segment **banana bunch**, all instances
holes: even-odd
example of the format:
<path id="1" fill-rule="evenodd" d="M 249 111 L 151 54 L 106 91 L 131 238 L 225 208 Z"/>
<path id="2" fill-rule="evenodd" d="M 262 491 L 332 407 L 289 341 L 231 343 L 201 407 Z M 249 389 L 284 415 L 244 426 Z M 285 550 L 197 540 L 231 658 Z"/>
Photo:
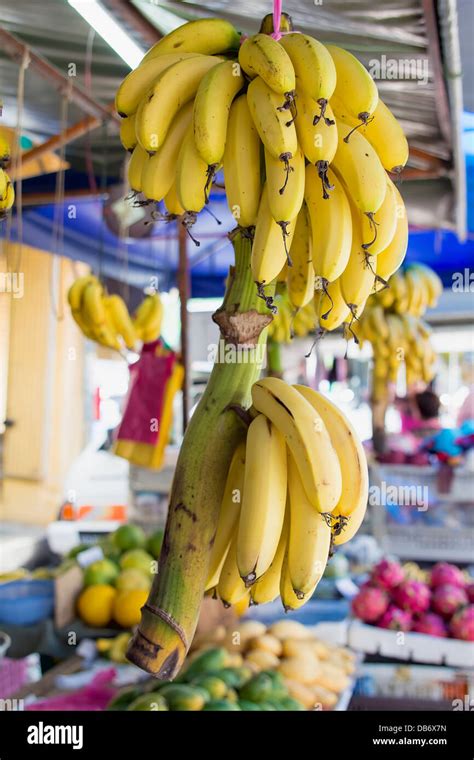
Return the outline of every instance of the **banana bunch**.
<path id="1" fill-rule="evenodd" d="M 268 337 L 278 343 L 290 343 L 294 336 L 304 337 L 315 329 L 316 317 L 312 300 L 301 308 L 297 309 L 291 303 L 286 288 L 274 298 L 274 304 L 277 309 L 272 321 L 268 327 Z"/>
<path id="2" fill-rule="evenodd" d="M 13 183 L 5 170 L 1 167 L 2 159 L 1 152 L 0 155 L 0 220 L 4 219 L 12 208 L 15 200 L 15 193 Z M 2 147 L 0 144 L 0 152 Z"/>
<path id="3" fill-rule="evenodd" d="M 245 440 L 236 448 L 227 476 L 215 537 L 210 556 L 206 591 L 212 591 L 228 606 L 247 598 L 255 604 L 273 601 L 280 595 L 286 610 L 299 608 L 311 597 L 325 569 L 333 544 L 342 544 L 351 538 L 360 526 L 366 510 L 368 491 L 368 475 L 365 453 L 354 429 L 338 408 L 320 393 L 306 386 L 292 386 L 275 377 L 258 380 L 252 387 L 252 417 Z"/>
<path id="4" fill-rule="evenodd" d="M 424 264 L 414 263 L 394 273 L 389 282 L 389 289 L 385 289 L 374 295 L 374 300 L 380 303 L 385 308 L 400 314 L 408 314 L 418 317 L 422 317 L 428 308 L 435 307 L 443 290 L 442 281 L 432 269 Z"/>
<path id="5" fill-rule="evenodd" d="M 431 330 L 427 324 L 409 312 L 400 314 L 395 311 L 385 310 L 374 298 L 366 308 L 362 317 L 357 323 L 356 336 L 361 346 L 366 340 L 371 344 L 373 352 L 373 361 L 372 396 L 374 400 L 381 400 L 387 396 L 388 383 L 396 383 L 401 366 L 405 367 L 407 388 L 430 383 L 435 373 L 436 355 L 430 341 Z"/>
<path id="6" fill-rule="evenodd" d="M 252 272 L 260 293 L 286 268 L 290 299 L 295 308 L 302 308 L 313 299 L 315 288 L 326 296 L 329 286 L 338 281 L 342 299 L 354 317 L 360 316 L 367 297 L 399 267 L 406 253 L 408 227 L 404 204 L 388 173 L 398 174 L 408 160 L 408 144 L 398 121 L 379 97 L 374 80 L 354 55 L 337 46 L 325 45 L 307 34 L 293 32 L 291 19 L 283 13 L 280 34 L 273 34 L 272 17 L 264 18 L 260 32 L 244 39 L 227 20 L 213 18 L 187 22 L 152 46 L 138 67 L 125 78 L 116 95 L 116 108 L 122 118 L 121 137 L 124 147 L 132 153 L 128 171 L 130 187 L 149 201 L 164 202 L 165 217 L 179 217 L 188 231 L 207 203 L 217 171 L 223 168 L 228 205 L 238 225 L 253 235 Z"/>
<path id="7" fill-rule="evenodd" d="M 136 349 L 138 341 L 150 342 L 159 337 L 162 317 L 162 305 L 158 294 L 146 295 L 132 319 L 125 303 L 119 295 L 110 295 L 105 292 L 98 278 L 93 275 L 87 275 L 77 279 L 70 288 L 67 296 L 73 318 L 85 336 L 109 348 L 120 351 L 125 347 L 129 349 Z"/>

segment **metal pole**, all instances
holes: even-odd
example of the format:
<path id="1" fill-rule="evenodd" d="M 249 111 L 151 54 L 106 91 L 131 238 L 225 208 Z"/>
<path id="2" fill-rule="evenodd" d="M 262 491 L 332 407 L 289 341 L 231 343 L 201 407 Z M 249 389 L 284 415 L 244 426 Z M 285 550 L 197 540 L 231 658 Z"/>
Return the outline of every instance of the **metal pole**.
<path id="1" fill-rule="evenodd" d="M 178 241 L 179 253 L 178 284 L 180 300 L 181 336 L 181 349 L 182 363 L 184 368 L 183 391 L 183 434 L 186 429 L 189 417 L 190 395 L 190 373 L 189 350 L 189 336 L 188 332 L 189 328 L 187 302 L 189 298 L 190 292 L 189 271 L 187 253 L 187 234 L 185 229 L 182 224 L 178 222 Z"/>

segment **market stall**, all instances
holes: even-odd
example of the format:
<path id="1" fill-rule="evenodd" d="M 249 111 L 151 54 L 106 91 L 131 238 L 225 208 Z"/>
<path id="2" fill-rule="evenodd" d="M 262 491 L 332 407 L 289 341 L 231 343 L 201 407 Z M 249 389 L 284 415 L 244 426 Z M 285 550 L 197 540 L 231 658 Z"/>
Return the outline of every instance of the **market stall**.
<path id="1" fill-rule="evenodd" d="M 205 3 L 89 2 L 50 0 L 33 35 L 27 23 L 33 5 L 8 3 L 0 20 L 1 66 L 6 82 L 0 126 L 0 517 L 0 705 L 4 710 L 103 712 L 245 712 L 468 711 L 474 676 L 474 358 L 470 258 L 473 254 L 471 113 L 472 91 L 453 74 L 467 56 L 458 31 L 468 24 L 469 6 L 454 3 L 392 2 L 386 9 L 375 3 L 285 4 Z M 63 37 L 51 41 L 50 14 Z"/>

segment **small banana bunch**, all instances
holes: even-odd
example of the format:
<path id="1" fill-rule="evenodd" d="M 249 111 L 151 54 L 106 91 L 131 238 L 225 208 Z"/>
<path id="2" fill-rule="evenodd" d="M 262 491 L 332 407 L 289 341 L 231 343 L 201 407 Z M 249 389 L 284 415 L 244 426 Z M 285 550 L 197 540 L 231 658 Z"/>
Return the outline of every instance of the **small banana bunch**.
<path id="1" fill-rule="evenodd" d="M 443 290 L 442 281 L 432 269 L 424 264 L 414 263 L 394 273 L 390 280 L 390 287 L 379 292 L 374 298 L 385 308 L 400 314 L 410 314 L 416 317 L 422 317 L 428 308 L 435 307 Z"/>
<path id="2" fill-rule="evenodd" d="M 292 386 L 275 377 L 258 380 L 252 387 L 252 418 L 245 440 L 236 449 L 228 472 L 214 541 L 211 552 L 206 590 L 212 590 L 228 606 L 247 598 L 256 604 L 272 601 L 280 595 L 286 610 L 299 608 L 311 597 L 325 569 L 333 544 L 343 544 L 356 533 L 365 515 L 368 492 L 368 475 L 365 453 L 354 429 L 338 408 L 319 392 L 302 385 Z"/>
<path id="3" fill-rule="evenodd" d="M 13 206 L 15 198 L 13 183 L 4 168 L 10 163 L 10 147 L 8 142 L 4 136 L 0 133 L 0 220 L 4 219 Z"/>
<path id="4" fill-rule="evenodd" d="M 408 388 L 422 384 L 426 385 L 433 380 L 436 355 L 430 341 L 431 330 L 425 322 L 409 313 L 400 314 L 385 310 L 375 302 L 366 308 L 360 321 L 355 326 L 356 336 L 361 346 L 365 340 L 371 343 L 373 354 L 373 373 L 372 394 L 373 400 L 380 400 L 386 397 L 388 384 L 396 382 L 401 365 L 404 364 L 406 373 L 406 384 Z"/>
<path id="5" fill-rule="evenodd" d="M 123 146 L 132 152 L 129 168 L 130 187 L 152 201 L 163 201 L 168 215 L 179 216 L 188 231 L 207 202 L 217 171 L 223 167 L 228 204 L 236 222 L 253 236 L 252 269 L 260 294 L 270 302 L 263 289 L 286 270 L 291 302 L 299 309 L 313 298 L 315 287 L 325 295 L 331 285 L 340 289 L 341 298 L 354 316 L 360 316 L 367 297 L 399 267 L 406 253 L 408 226 L 403 200 L 388 173 L 398 174 L 408 159 L 408 143 L 398 122 L 379 97 L 374 80 L 354 56 L 340 47 L 323 44 L 309 35 L 293 32 L 290 18 L 283 13 L 281 29 L 275 34 L 267 16 L 259 33 L 243 39 L 228 21 L 214 18 L 188 22 L 160 40 L 121 84 L 116 96 L 116 109 L 123 118 L 121 132 Z M 330 309 L 325 309 L 322 320 L 329 319 Z"/>
<path id="6" fill-rule="evenodd" d="M 121 351 L 125 347 L 129 349 L 136 349 L 138 341 L 150 342 L 159 337 L 162 317 L 162 304 L 158 294 L 147 295 L 139 306 L 133 320 L 123 299 L 118 295 L 105 293 L 103 287 L 98 278 L 93 275 L 87 275 L 77 279 L 68 290 L 68 300 L 73 318 L 86 337 L 114 350 Z"/>
<path id="7" fill-rule="evenodd" d="M 278 343 L 290 343 L 294 336 L 303 337 L 315 330 L 316 317 L 312 300 L 303 307 L 295 310 L 285 289 L 274 298 L 274 304 L 277 309 L 272 321 L 268 327 L 268 337 Z"/>

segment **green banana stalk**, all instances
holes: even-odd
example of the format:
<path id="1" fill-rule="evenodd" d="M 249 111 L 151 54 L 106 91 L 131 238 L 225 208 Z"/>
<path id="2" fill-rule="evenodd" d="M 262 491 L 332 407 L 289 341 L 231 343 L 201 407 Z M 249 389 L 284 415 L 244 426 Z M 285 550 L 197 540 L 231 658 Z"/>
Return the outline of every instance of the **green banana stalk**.
<path id="1" fill-rule="evenodd" d="M 127 656 L 131 662 L 162 680 L 171 680 L 181 668 L 195 631 L 207 577 L 210 552 L 214 536 L 227 473 L 233 452 L 246 433 L 246 425 L 238 411 L 251 405 L 250 390 L 260 372 L 270 314 L 263 301 L 258 297 L 250 266 L 251 242 L 238 227 L 234 237 L 235 265 L 231 271 L 223 304 L 213 317 L 222 332 L 220 350 L 204 394 L 188 425 L 180 451 L 171 492 L 167 523 L 157 574 L 147 601 L 143 608 L 141 621 L 128 649 Z M 253 341 L 257 347 L 245 361 L 223 361 L 222 356 Z"/>

